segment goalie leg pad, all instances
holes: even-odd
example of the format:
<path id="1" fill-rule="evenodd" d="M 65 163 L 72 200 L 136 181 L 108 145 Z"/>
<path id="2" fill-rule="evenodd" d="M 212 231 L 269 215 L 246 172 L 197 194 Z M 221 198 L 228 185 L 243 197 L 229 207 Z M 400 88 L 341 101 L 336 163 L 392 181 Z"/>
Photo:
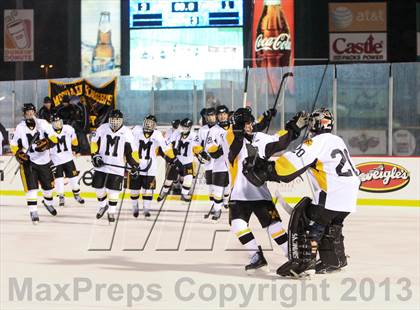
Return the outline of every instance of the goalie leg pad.
<path id="1" fill-rule="evenodd" d="M 306 215 L 307 214 L 307 210 L 311 205 L 312 200 L 308 197 L 303 197 L 297 204 L 294 208 L 291 214 L 288 227 L 288 256 L 289 260 L 298 260 L 303 259 L 304 255 L 304 251 L 308 246 L 309 241 L 306 232 L 306 230 L 309 224 L 309 220 Z"/>
<path id="2" fill-rule="evenodd" d="M 339 268 L 347 265 L 347 261 L 345 253 L 344 242 L 344 238 L 342 234 L 342 225 L 330 225 L 327 229 L 325 234 L 322 239 L 319 246 L 319 250 L 320 258 L 324 265 Z"/>

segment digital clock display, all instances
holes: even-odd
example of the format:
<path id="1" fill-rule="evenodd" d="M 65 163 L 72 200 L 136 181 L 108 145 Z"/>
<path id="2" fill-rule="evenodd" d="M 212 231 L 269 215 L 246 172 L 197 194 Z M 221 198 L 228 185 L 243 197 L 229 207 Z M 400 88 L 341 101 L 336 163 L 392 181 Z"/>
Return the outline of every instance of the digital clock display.
<path id="1" fill-rule="evenodd" d="M 168 28 L 213 27 L 239 27 L 243 26 L 243 13 L 242 0 L 199 0 L 193 1 L 149 0 L 130 0 L 130 29 L 153 28 Z"/>

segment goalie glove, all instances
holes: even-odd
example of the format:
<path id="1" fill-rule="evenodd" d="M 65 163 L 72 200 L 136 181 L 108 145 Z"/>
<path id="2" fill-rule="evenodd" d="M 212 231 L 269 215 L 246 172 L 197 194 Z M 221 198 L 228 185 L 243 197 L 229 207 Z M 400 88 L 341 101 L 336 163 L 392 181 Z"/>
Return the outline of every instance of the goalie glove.
<path id="1" fill-rule="evenodd" d="M 50 146 L 49 144 L 49 140 L 46 138 L 42 139 L 41 139 L 35 142 L 36 145 L 34 149 L 38 152 L 42 152 L 48 150 Z"/>
<path id="2" fill-rule="evenodd" d="M 92 156 L 92 164 L 95 168 L 99 168 L 103 166 L 104 166 L 104 162 L 101 156 L 102 155 L 96 154 Z"/>
<path id="3" fill-rule="evenodd" d="M 197 158 L 201 164 L 206 164 L 210 162 L 211 158 L 207 152 L 203 151 L 201 151 L 201 152 L 197 154 Z"/>
<path id="4" fill-rule="evenodd" d="M 16 159 L 19 163 L 23 165 L 23 164 L 28 163 L 30 158 L 28 154 L 27 154 L 21 150 L 18 150 L 15 155 Z"/>

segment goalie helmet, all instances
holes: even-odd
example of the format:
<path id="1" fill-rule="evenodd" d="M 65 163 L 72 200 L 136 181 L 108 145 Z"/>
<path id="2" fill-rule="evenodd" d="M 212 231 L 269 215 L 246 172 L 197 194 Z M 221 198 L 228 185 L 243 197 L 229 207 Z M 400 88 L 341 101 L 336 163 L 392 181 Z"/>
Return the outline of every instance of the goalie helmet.
<path id="1" fill-rule="evenodd" d="M 327 133 L 332 131 L 334 123 L 334 118 L 332 114 L 328 109 L 324 108 L 320 108 L 312 112 L 310 116 L 309 117 L 308 127 L 310 132 L 314 134 Z"/>
<path id="2" fill-rule="evenodd" d="M 144 120 L 143 125 L 143 131 L 146 133 L 152 133 L 156 128 L 157 120 L 155 116 L 153 115 L 147 115 Z"/>
<path id="3" fill-rule="evenodd" d="M 119 130 L 123 125 L 123 115 L 121 111 L 119 110 L 114 110 L 110 113 L 109 118 L 109 123 L 111 130 L 115 132 Z"/>
<path id="4" fill-rule="evenodd" d="M 190 133 L 193 123 L 189 118 L 184 118 L 180 123 L 180 131 L 182 135 L 186 136 Z"/>
<path id="5" fill-rule="evenodd" d="M 55 114 L 51 116 L 51 124 L 53 128 L 56 132 L 60 132 L 62 130 L 63 126 L 63 120 L 56 114 Z"/>

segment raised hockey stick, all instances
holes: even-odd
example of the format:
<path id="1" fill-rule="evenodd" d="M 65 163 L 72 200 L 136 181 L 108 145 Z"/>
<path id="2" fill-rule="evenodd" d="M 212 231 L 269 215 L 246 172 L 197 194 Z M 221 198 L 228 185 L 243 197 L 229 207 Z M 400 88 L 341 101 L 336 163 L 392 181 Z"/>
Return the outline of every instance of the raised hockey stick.
<path id="1" fill-rule="evenodd" d="M 288 77 L 292 77 L 294 76 L 292 72 L 285 72 L 287 73 L 283 74 L 281 82 L 278 90 L 276 96 L 272 109 L 276 109 L 279 99 L 280 95 L 282 91 L 285 87 L 286 83 Z M 268 125 L 266 129 L 266 133 L 268 133 L 271 124 L 272 118 L 272 116 L 269 120 L 269 121 Z"/>
<path id="2" fill-rule="evenodd" d="M 248 65 L 246 68 L 245 75 L 244 88 L 243 103 L 243 107 L 246 107 L 247 99 L 248 80 L 249 76 L 249 69 L 250 69 Z"/>

